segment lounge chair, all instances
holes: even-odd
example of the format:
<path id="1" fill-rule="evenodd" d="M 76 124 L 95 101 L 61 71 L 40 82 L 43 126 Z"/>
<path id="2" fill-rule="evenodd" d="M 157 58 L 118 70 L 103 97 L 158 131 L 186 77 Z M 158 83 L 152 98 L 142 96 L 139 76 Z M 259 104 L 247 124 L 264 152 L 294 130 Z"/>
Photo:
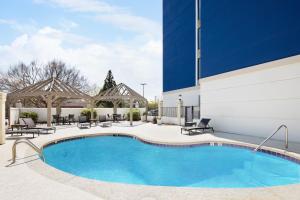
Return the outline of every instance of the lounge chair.
<path id="1" fill-rule="evenodd" d="M 35 136 L 36 133 L 39 137 L 40 133 L 40 130 L 38 129 L 20 129 L 18 130 L 6 130 L 6 134 L 11 134 L 12 137 L 14 134 L 19 134 L 17 135 L 21 134 L 22 137 L 23 135 L 24 134 L 32 134 L 32 138 L 36 137 Z"/>
<path id="2" fill-rule="evenodd" d="M 28 129 L 35 129 L 43 131 L 47 131 L 46 132 L 48 135 L 49 131 L 54 131 L 55 134 L 56 130 L 56 127 L 37 127 L 34 121 L 30 118 L 20 118 L 19 121 L 20 125 L 26 125 L 27 127 L 26 126 L 25 130 Z"/>
<path id="3" fill-rule="evenodd" d="M 91 124 L 87 118 L 87 116 L 79 116 L 78 120 L 79 118 L 77 126 L 80 128 L 91 128 Z"/>
<path id="4" fill-rule="evenodd" d="M 213 127 L 209 126 L 209 123 L 211 119 L 206 118 L 202 118 L 200 122 L 198 123 L 196 127 L 182 127 L 181 130 L 181 134 L 183 130 L 184 131 L 187 131 L 189 135 L 193 133 L 198 133 L 200 130 L 202 134 L 205 130 L 211 130 L 213 133 L 214 131 Z"/>
<path id="5" fill-rule="evenodd" d="M 107 127 L 111 127 L 112 126 L 112 122 L 110 121 L 106 121 L 101 123 L 100 122 L 100 126 L 104 128 Z"/>

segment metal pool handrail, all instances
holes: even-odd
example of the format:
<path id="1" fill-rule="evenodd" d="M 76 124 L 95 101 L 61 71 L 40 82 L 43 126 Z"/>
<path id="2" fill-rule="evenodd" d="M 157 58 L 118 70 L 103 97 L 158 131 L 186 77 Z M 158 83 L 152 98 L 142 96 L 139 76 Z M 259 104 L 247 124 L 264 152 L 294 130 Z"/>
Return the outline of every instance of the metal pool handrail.
<path id="1" fill-rule="evenodd" d="M 259 144 L 259 146 L 253 151 L 256 151 L 261 148 L 262 144 L 263 145 L 270 139 L 280 130 L 283 128 L 285 128 L 285 147 L 287 150 L 288 146 L 288 128 L 287 126 L 283 124 L 284 125 L 279 126 L 277 130 L 271 135 L 264 140 L 264 141 Z"/>
<path id="2" fill-rule="evenodd" d="M 17 144 L 24 143 L 31 147 L 32 149 L 36 151 L 43 160 L 44 161 L 45 161 L 44 157 L 42 153 L 42 149 L 38 147 L 29 140 L 25 138 L 19 138 L 21 139 L 17 139 L 14 143 L 12 147 L 12 164 L 16 162 L 16 148 Z"/>

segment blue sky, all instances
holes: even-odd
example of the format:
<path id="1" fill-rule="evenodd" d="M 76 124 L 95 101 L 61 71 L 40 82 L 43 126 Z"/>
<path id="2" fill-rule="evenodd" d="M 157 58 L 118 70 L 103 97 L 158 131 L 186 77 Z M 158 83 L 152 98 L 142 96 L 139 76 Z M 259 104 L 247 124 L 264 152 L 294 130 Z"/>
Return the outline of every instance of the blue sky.
<path id="1" fill-rule="evenodd" d="M 135 89 L 141 90 L 139 83 L 144 82 L 148 83 L 146 90 L 147 97 L 152 98 L 161 94 L 162 48 L 162 0 L 40 0 L 7 0 L 1 3 L 0 12 L 0 68 L 3 72 L 10 66 L 22 61 L 26 63 L 35 60 L 41 63 L 45 63 L 52 59 L 60 59 L 80 69 L 88 78 L 91 84 L 101 85 L 108 69 L 112 69 L 117 82 L 124 82 Z"/>

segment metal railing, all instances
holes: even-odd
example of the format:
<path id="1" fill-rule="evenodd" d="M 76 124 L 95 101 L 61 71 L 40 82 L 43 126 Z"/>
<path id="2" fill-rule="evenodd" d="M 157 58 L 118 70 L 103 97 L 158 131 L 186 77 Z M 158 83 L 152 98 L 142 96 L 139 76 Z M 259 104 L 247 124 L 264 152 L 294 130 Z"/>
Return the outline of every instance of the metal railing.
<path id="1" fill-rule="evenodd" d="M 162 107 L 162 116 L 167 117 L 177 117 L 177 107 Z"/>
<path id="2" fill-rule="evenodd" d="M 263 141 L 263 143 L 262 141 L 259 145 L 254 151 L 256 151 L 261 148 L 262 144 L 263 145 L 270 139 L 280 130 L 283 128 L 285 128 L 285 147 L 287 150 L 288 146 L 288 128 L 287 126 L 283 124 L 284 125 L 279 126 L 277 130 Z"/>
<path id="3" fill-rule="evenodd" d="M 200 119 L 200 106 L 193 106 L 193 119 Z"/>
<path id="4" fill-rule="evenodd" d="M 44 161 L 45 161 L 44 157 L 42 153 L 42 149 L 41 149 L 34 144 L 29 140 L 25 138 L 19 138 L 21 139 L 17 139 L 14 143 L 12 147 L 12 164 L 16 162 L 16 148 L 18 144 L 23 143 L 27 144 L 28 145 L 39 154 L 39 155 L 43 160 Z"/>

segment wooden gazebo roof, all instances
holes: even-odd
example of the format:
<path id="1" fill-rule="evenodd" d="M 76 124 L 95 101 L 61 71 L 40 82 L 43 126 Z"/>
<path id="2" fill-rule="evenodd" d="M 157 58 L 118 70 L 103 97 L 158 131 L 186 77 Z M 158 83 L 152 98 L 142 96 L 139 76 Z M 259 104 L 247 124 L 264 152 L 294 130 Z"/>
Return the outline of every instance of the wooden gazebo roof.
<path id="1" fill-rule="evenodd" d="M 43 97 L 51 96 L 55 98 L 69 98 L 84 99 L 88 99 L 92 98 L 88 95 L 73 87 L 72 87 L 56 78 L 50 78 L 46 80 L 39 82 L 35 84 L 13 92 L 7 96 L 11 99 L 17 99 L 35 97 L 40 97 L 45 98 Z"/>
<path id="2" fill-rule="evenodd" d="M 138 93 L 123 83 L 121 83 L 116 86 L 98 94 L 99 95 L 93 96 L 94 100 L 109 101 L 113 102 L 122 101 L 130 101 L 130 100 L 142 102 L 147 103 L 147 99 L 142 96 Z"/>
<path id="3" fill-rule="evenodd" d="M 47 124 L 49 128 L 51 125 L 51 113 L 52 103 L 58 100 L 67 99 L 82 99 L 91 100 L 90 96 L 73 87 L 54 77 L 53 77 L 24 88 L 20 90 L 15 91 L 7 95 L 10 102 L 16 101 L 21 99 L 32 98 L 42 98 L 47 104 Z"/>

